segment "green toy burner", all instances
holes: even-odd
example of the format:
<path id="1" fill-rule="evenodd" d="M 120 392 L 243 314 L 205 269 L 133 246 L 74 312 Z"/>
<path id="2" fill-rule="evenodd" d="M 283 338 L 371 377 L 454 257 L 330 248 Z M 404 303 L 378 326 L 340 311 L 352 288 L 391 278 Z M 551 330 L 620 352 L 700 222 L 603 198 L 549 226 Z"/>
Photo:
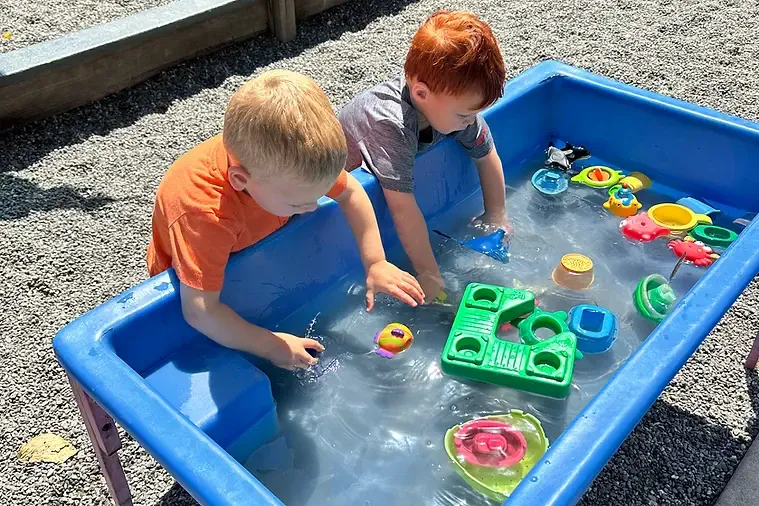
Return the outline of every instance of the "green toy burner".
<path id="1" fill-rule="evenodd" d="M 535 308 L 535 295 L 528 291 L 472 282 L 466 289 L 441 357 L 441 366 L 444 373 L 468 379 L 522 390 L 555 398 L 566 398 L 569 394 L 574 367 L 574 360 L 583 356 L 577 349 L 577 337 L 568 330 L 566 320 L 567 314 L 563 312 L 549 313 Z M 521 342 L 510 342 L 496 338 L 496 329 L 505 322 L 510 322 L 519 329 Z M 535 331 L 542 328 L 548 328 L 557 334 L 541 341 L 535 335 Z M 530 315 L 520 321 L 525 314 Z"/>

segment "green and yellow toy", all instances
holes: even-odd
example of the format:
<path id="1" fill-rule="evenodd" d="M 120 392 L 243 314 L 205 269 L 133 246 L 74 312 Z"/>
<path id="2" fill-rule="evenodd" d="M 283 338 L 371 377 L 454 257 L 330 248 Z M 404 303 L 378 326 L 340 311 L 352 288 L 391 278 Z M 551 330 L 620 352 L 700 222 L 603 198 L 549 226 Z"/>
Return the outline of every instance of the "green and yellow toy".
<path id="1" fill-rule="evenodd" d="M 618 217 L 625 218 L 635 215 L 642 206 L 626 183 L 621 183 L 618 188 L 617 191 L 610 195 L 608 200 L 602 206 Z"/>
<path id="2" fill-rule="evenodd" d="M 605 166 L 592 166 L 584 169 L 579 173 L 571 178 L 572 182 L 583 184 L 595 188 L 607 188 L 618 184 L 625 175 L 621 172 Z"/>
<path id="3" fill-rule="evenodd" d="M 543 456 L 548 448 L 549 442 L 538 419 L 531 415 L 519 410 L 512 410 L 505 414 L 495 415 L 470 420 L 463 424 L 454 426 L 446 432 L 444 442 L 446 452 L 457 472 L 472 488 L 500 504 L 511 494 L 520 482 Z"/>

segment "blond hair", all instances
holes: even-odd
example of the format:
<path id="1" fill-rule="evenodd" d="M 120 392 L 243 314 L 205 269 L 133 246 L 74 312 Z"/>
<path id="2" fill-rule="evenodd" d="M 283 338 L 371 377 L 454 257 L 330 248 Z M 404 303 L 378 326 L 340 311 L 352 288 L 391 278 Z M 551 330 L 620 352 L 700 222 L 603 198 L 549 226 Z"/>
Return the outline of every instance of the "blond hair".
<path id="1" fill-rule="evenodd" d="M 270 70 L 247 82 L 234 93 L 227 107 L 224 119 L 223 136 L 225 146 L 253 176 L 264 181 L 276 177 L 290 177 L 305 183 L 323 183 L 336 180 L 348 157 L 345 135 L 325 93 L 313 79 L 294 72 L 283 70 Z"/>

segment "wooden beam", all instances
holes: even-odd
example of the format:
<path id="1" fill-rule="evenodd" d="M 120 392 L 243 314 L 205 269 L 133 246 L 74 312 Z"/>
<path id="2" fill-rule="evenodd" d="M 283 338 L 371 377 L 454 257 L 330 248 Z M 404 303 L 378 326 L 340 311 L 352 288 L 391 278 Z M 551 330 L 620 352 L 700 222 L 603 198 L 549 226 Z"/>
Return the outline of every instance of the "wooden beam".
<path id="1" fill-rule="evenodd" d="M 209 52 L 224 44 L 248 38 L 268 28 L 267 9 L 265 0 L 177 0 L 172 3 L 52 40 L 0 55 L 0 129 L 66 111 L 134 85 L 183 60 Z"/>
<path id="2" fill-rule="evenodd" d="M 295 7 L 295 0 L 267 0 L 268 13 L 269 17 L 269 23 L 271 30 L 278 39 L 283 42 L 288 42 L 294 39 L 297 33 Z"/>
<path id="3" fill-rule="evenodd" d="M 121 447 L 121 443 L 114 420 L 83 390 L 76 380 L 68 376 L 69 381 L 73 391 L 75 399 L 85 424 L 103 475 L 110 493 L 117 506 L 133 506 L 131 493 L 117 453 Z"/>
<path id="4" fill-rule="evenodd" d="M 18 50 L 0 54 L 0 129 L 54 115 L 94 101 L 139 83 L 181 61 L 214 51 L 225 44 L 245 39 L 268 29 L 281 41 L 286 42 L 296 38 L 296 21 L 344 3 L 348 0 L 176 0 L 171 3 Z"/>

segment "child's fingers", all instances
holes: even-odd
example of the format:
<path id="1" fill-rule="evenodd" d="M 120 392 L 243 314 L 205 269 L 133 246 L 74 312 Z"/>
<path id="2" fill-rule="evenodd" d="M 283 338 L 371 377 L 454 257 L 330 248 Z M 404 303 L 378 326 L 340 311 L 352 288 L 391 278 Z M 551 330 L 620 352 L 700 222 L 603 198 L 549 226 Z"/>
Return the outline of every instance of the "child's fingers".
<path id="1" fill-rule="evenodd" d="M 400 300 L 408 305 L 415 308 L 418 304 L 409 294 L 405 292 L 399 287 L 395 285 L 391 285 L 387 290 L 388 294 Z"/>
<path id="2" fill-rule="evenodd" d="M 306 368 L 318 362 L 318 360 L 310 355 L 304 350 L 301 351 L 296 354 L 296 362 L 293 367 L 300 368 Z"/>
<path id="3" fill-rule="evenodd" d="M 371 288 L 367 288 L 366 293 L 366 308 L 367 312 L 371 312 L 374 306 L 375 301 L 375 297 L 374 290 Z"/>
<path id="4" fill-rule="evenodd" d="M 410 295 L 418 304 L 423 304 L 424 300 L 424 295 L 420 287 L 416 286 L 416 287 L 410 283 L 401 280 L 398 284 L 401 289 L 406 293 Z"/>
<path id="5" fill-rule="evenodd" d="M 416 278 L 410 274 L 406 272 L 403 272 L 401 278 L 407 283 L 408 283 L 417 289 L 424 297 L 424 293 L 422 288 L 420 284 Z"/>
<path id="6" fill-rule="evenodd" d="M 303 338 L 302 341 L 304 348 L 314 349 L 320 352 L 325 350 L 323 349 L 325 349 L 323 345 L 319 342 L 315 340 L 308 338 Z M 310 357 L 310 355 L 306 356 Z"/>

